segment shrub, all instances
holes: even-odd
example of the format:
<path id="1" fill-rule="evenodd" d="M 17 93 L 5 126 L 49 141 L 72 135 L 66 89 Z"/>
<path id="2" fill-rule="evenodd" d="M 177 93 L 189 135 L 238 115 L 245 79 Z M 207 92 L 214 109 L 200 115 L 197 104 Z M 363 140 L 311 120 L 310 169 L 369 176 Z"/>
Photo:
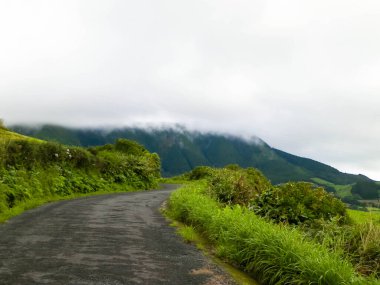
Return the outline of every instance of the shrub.
<path id="1" fill-rule="evenodd" d="M 93 156 L 89 151 L 79 147 L 72 147 L 70 148 L 66 148 L 65 156 L 66 160 L 68 160 L 75 166 L 73 167 L 79 168 L 86 169 L 90 167 L 95 161 L 92 156 Z"/>
<path id="2" fill-rule="evenodd" d="M 212 174 L 213 170 L 211 167 L 205 166 L 200 166 L 196 167 L 191 171 L 188 174 L 188 179 L 191 180 L 198 180 L 210 177 Z"/>
<path id="3" fill-rule="evenodd" d="M 342 223 L 346 223 L 348 218 L 345 204 L 320 187 L 315 187 L 313 184 L 304 182 L 292 182 L 278 186 L 274 186 L 269 188 L 260 194 L 257 199 L 253 200 L 251 207 L 255 213 L 261 216 L 266 217 L 277 222 L 287 223 L 292 224 L 311 223 L 319 219 L 327 220 L 338 219 Z"/>
<path id="4" fill-rule="evenodd" d="M 53 142 L 45 142 L 47 143 L 43 143 L 39 144 L 38 155 L 39 160 L 43 166 L 46 166 L 51 164 L 56 163 L 62 162 L 65 158 L 66 154 L 64 149 L 63 146 L 57 143 Z"/>
<path id="5" fill-rule="evenodd" d="M 225 169 L 215 169 L 212 173 L 208 180 L 209 182 L 209 193 L 212 197 L 216 198 L 219 202 L 229 204 L 249 205 L 253 199 L 272 185 L 270 183 L 261 172 L 253 168 L 232 170 L 224 168 Z"/>
<path id="6" fill-rule="evenodd" d="M 145 148 L 137 142 L 125 139 L 118 139 L 117 141 L 116 139 L 115 148 L 116 150 L 125 153 L 135 155 L 137 156 L 142 155 L 147 152 Z"/>

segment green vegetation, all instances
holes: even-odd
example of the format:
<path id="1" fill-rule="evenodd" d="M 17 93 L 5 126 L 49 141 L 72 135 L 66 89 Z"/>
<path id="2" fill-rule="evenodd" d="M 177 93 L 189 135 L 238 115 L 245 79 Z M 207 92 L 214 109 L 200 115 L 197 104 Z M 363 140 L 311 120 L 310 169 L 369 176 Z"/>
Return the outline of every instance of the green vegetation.
<path id="1" fill-rule="evenodd" d="M 369 200 L 374 199 L 379 199 L 380 197 L 380 186 L 374 182 L 372 181 L 360 181 L 355 184 L 352 188 L 351 192 L 355 195 L 355 194 L 360 196 L 363 199 Z"/>
<path id="2" fill-rule="evenodd" d="M 352 197 L 352 195 L 351 190 L 353 185 L 350 184 L 346 185 L 338 185 L 322 179 L 318 178 L 313 178 L 310 180 L 318 185 L 323 186 L 328 192 L 332 192 L 335 193 L 338 197 L 343 198 Z"/>
<path id="3" fill-rule="evenodd" d="M 183 225 L 185 226 L 183 226 L 179 227 L 177 232 L 179 233 L 186 242 L 197 242 L 201 239 L 199 235 L 194 228 L 195 227 Z M 200 247 L 202 247 L 201 245 Z"/>
<path id="4" fill-rule="evenodd" d="M 8 130 L 3 126 L 0 125 L 0 144 L 4 146 L 5 144 L 11 140 L 25 140 L 29 141 L 42 142 L 41 140 L 29 137 L 16 133 L 12 132 Z"/>
<path id="5" fill-rule="evenodd" d="M 155 187 L 160 176 L 160 161 L 158 155 L 150 153 L 137 143 L 123 139 L 117 140 L 115 144 L 86 149 L 79 147 L 64 146 L 57 143 L 40 141 L 19 135 L 2 128 L 0 132 L 0 220 L 4 221 L 11 216 L 18 214 L 24 210 L 31 208 L 46 202 L 69 197 L 74 197 L 96 193 L 105 192 L 129 191 L 137 189 L 147 189 Z"/>
<path id="6" fill-rule="evenodd" d="M 239 265 L 245 270 L 250 272 L 264 284 L 361 284 L 352 267 L 346 262 L 342 261 L 338 255 L 330 253 L 327 249 L 306 240 L 300 232 L 289 228 L 269 223 L 241 206 L 222 207 L 214 200 L 204 194 L 204 189 L 193 185 L 173 194 L 170 200 L 171 217 L 192 225 L 205 234 L 210 241 L 215 244 L 219 256 L 223 257 Z"/>
<path id="7" fill-rule="evenodd" d="M 332 192 L 344 202 L 348 204 L 352 209 L 359 209 L 364 211 L 368 211 L 372 207 L 375 211 L 380 209 L 380 186 L 379 182 L 369 181 L 359 181 L 353 184 L 345 185 L 337 185 L 322 179 L 318 178 L 312 178 L 313 182 L 326 188 L 330 192 Z"/>
<path id="8" fill-rule="evenodd" d="M 177 221 L 173 221 L 171 225 L 177 228 L 177 232 L 184 240 L 186 242 L 195 244 L 197 248 L 201 250 L 208 256 L 213 260 L 213 262 L 221 267 L 230 274 L 237 284 L 246 285 L 259 285 L 256 281 L 252 279 L 252 277 L 231 265 L 216 257 L 212 253 L 212 248 L 206 239 L 201 235 L 199 233 L 194 227 L 185 225 Z"/>
<path id="9" fill-rule="evenodd" d="M 239 169 L 223 168 L 225 169 L 217 169 L 209 176 L 209 194 L 221 203 L 229 204 L 237 204 L 245 206 L 249 206 L 251 201 L 257 196 L 271 187 L 270 181 L 266 179 L 261 172 L 253 168 L 249 168 L 245 170 Z"/>
<path id="10" fill-rule="evenodd" d="M 379 284 L 380 270 L 380 227 L 378 223 L 363 217 L 360 223 L 354 216 L 356 212 L 347 211 L 343 203 L 322 189 L 309 183 L 290 183 L 274 186 L 257 170 L 231 167 L 223 169 L 196 169 L 196 174 L 204 179 L 186 185 L 171 196 L 168 205 L 168 216 L 188 225 L 190 230 L 184 234 L 191 237 L 194 229 L 208 240 L 213 245 L 218 256 L 254 275 L 256 279 L 264 284 Z M 191 172 L 186 177 L 193 177 Z"/>
<path id="11" fill-rule="evenodd" d="M 375 212 L 347 211 L 344 204 L 332 194 L 326 192 L 317 185 L 322 185 L 342 199 L 356 203 L 358 198 L 374 198 L 372 186 L 379 186 L 363 176 L 343 175 L 336 170 L 317 162 L 293 156 L 271 148 L 262 142 L 251 144 L 236 138 L 210 135 L 193 135 L 183 132 L 180 136 L 174 131 L 154 132 L 159 141 L 150 140 L 152 134 L 139 130 L 129 131 L 151 149 L 160 149 L 167 159 L 166 166 L 179 157 L 173 165 L 181 172 L 185 169 L 183 162 L 189 163 L 193 171 L 165 180 L 174 183 L 187 183 L 182 189 L 172 195 L 168 204 L 168 214 L 173 218 L 188 225 L 181 229 L 181 235 L 188 241 L 198 240 L 200 235 L 213 245 L 218 256 L 254 275 L 262 284 L 379 284 L 380 272 L 380 214 Z M 160 159 L 157 154 L 148 152 L 140 143 L 120 138 L 115 143 L 86 148 L 60 145 L 54 142 L 47 142 L 23 136 L 9 131 L 0 121 L 0 222 L 25 210 L 49 201 L 94 194 L 154 188 L 160 177 Z M 70 141 L 86 139 L 96 141 L 85 133 L 77 137 L 63 128 L 58 130 L 54 128 L 60 134 L 67 133 Z M 112 132 L 98 142 L 121 137 L 126 130 Z M 206 156 L 210 165 L 228 165 L 220 170 L 200 165 Z M 236 163 L 252 166 L 252 160 L 264 173 L 254 168 L 241 169 Z M 311 182 L 288 182 L 291 177 Z M 271 174 L 271 181 L 262 174 Z M 274 186 L 272 183 L 284 182 Z"/>
<path id="12" fill-rule="evenodd" d="M 362 211 L 352 210 L 351 209 L 347 210 L 349 215 L 349 216 L 355 223 L 360 224 L 371 222 L 375 224 L 376 224 L 380 225 L 380 213 L 379 209 L 375 208 L 374 207 L 373 211 L 366 212 Z"/>
<path id="13" fill-rule="evenodd" d="M 216 167 L 224 167 L 229 164 L 237 164 L 243 167 L 254 167 L 259 169 L 275 184 L 291 181 L 305 181 L 312 182 L 312 178 L 318 178 L 339 185 L 349 185 L 361 181 L 370 181 L 367 177 L 360 175 L 354 175 L 342 173 L 331 167 L 313 160 L 295 156 L 273 148 L 258 138 L 247 140 L 237 137 L 219 134 L 190 132 L 182 128 L 149 130 L 130 128 L 117 129 L 105 131 L 101 129 L 73 129 L 50 125 L 46 125 L 39 128 L 34 128 L 19 126 L 14 126 L 14 130 L 23 134 L 47 140 L 57 141 L 67 144 L 86 146 L 102 145 L 108 143 L 113 142 L 118 138 L 126 138 L 139 142 L 152 152 L 158 153 L 162 161 L 162 175 L 168 177 L 181 174 L 201 165 Z"/>
<path id="14" fill-rule="evenodd" d="M 330 221 L 334 219 L 344 224 L 348 217 L 346 212 L 346 208 L 345 204 L 320 187 L 315 187 L 313 184 L 304 182 L 293 183 L 289 183 L 268 188 L 255 199 L 252 202 L 253 208 L 256 214 L 277 221 L 284 223 L 297 225 L 302 223 L 313 224 L 317 220 Z"/>

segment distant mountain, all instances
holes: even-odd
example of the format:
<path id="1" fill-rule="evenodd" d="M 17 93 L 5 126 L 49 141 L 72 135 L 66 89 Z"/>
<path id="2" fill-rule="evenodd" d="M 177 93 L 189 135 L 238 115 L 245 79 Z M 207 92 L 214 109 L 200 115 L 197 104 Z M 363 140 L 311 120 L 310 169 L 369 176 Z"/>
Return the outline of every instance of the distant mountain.
<path id="1" fill-rule="evenodd" d="M 155 129 L 126 128 L 109 130 L 97 129 L 74 129 L 51 125 L 45 125 L 41 127 L 13 126 L 13 130 L 22 134 L 46 140 L 51 140 L 70 145 L 91 146 L 101 145 L 114 142 L 118 138 L 125 138 L 137 141 L 146 147 L 149 151 L 158 153 L 162 160 L 162 176 L 171 176 L 181 174 L 201 165 L 220 167 L 230 164 L 238 164 L 243 167 L 254 167 L 260 169 L 274 184 L 290 181 L 326 181 L 338 185 L 343 185 L 372 180 L 365 176 L 342 173 L 336 169 L 325 164 L 309 159 L 296 156 L 271 147 L 266 143 L 258 138 L 247 140 L 234 136 L 220 134 L 191 132 L 181 128 Z"/>

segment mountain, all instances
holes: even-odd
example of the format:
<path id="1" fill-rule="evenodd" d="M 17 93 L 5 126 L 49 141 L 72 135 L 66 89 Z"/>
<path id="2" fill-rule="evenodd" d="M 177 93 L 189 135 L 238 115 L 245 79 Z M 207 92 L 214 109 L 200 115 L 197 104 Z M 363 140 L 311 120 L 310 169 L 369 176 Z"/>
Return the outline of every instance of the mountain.
<path id="1" fill-rule="evenodd" d="M 16 132 L 41 139 L 55 141 L 69 145 L 94 146 L 112 143 L 119 138 L 124 138 L 134 140 L 145 146 L 149 151 L 158 153 L 161 158 L 163 176 L 171 176 L 181 174 L 201 165 L 217 167 L 221 167 L 230 164 L 238 164 L 243 167 L 254 167 L 260 169 L 274 184 L 292 181 L 323 181 L 337 185 L 343 185 L 354 184 L 358 182 L 373 181 L 364 175 L 356 175 L 343 173 L 330 166 L 313 160 L 293 155 L 271 147 L 266 143 L 258 138 L 247 140 L 239 137 L 222 134 L 192 132 L 180 127 L 172 128 L 149 129 L 135 128 L 125 128 L 108 130 L 100 129 L 76 129 L 50 125 L 46 125 L 39 127 L 31 127 L 19 125 L 11 127 Z"/>

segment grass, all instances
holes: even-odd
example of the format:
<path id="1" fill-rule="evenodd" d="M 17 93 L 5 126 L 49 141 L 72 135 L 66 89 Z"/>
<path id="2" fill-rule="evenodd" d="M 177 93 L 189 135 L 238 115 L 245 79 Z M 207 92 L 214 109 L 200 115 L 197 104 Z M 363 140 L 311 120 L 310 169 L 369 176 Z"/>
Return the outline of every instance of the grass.
<path id="1" fill-rule="evenodd" d="M 177 231 L 186 242 L 193 242 L 195 243 L 199 241 L 199 236 L 194 227 L 185 225 L 183 226 L 178 228 L 178 231 Z"/>
<path id="2" fill-rule="evenodd" d="M 379 284 L 378 281 L 359 277 L 352 265 L 338 254 L 315 242 L 308 240 L 300 230 L 282 225 L 276 225 L 256 216 L 255 214 L 240 206 L 224 207 L 204 194 L 205 186 L 204 182 L 185 186 L 171 195 L 169 202 L 169 216 L 191 226 L 204 236 L 215 246 L 218 256 L 238 265 L 244 270 L 254 275 L 257 280 L 263 284 Z"/>
<path id="3" fill-rule="evenodd" d="M 33 138 L 16 133 L 10 131 L 6 129 L 0 128 L 0 142 L 5 142 L 11 140 L 25 140 L 37 142 L 41 142 L 42 143 L 44 141 L 34 138 Z"/>
<path id="4" fill-rule="evenodd" d="M 352 196 L 351 189 L 352 189 L 352 185 L 351 184 L 347 185 L 338 185 L 322 179 L 318 178 L 311 178 L 312 181 L 320 185 L 325 186 L 331 187 L 336 190 L 336 195 L 341 198 Z"/>
<path id="5" fill-rule="evenodd" d="M 177 233 L 183 238 L 185 242 L 195 244 L 197 248 L 203 251 L 205 255 L 211 258 L 213 262 L 222 268 L 229 273 L 236 283 L 242 285 L 260 285 L 256 281 L 252 279 L 252 277 L 248 275 L 244 272 L 233 266 L 216 257 L 213 253 L 212 247 L 208 241 L 199 233 L 197 231 L 193 226 L 189 226 L 184 224 L 177 221 L 172 221 L 171 226 L 177 227 Z"/>
<path id="6" fill-rule="evenodd" d="M 371 222 L 375 224 L 380 225 L 380 211 L 377 211 L 380 209 L 374 208 L 372 209 L 374 210 L 367 212 L 354 210 L 348 209 L 348 212 L 350 217 L 354 222 L 358 224 L 362 224 L 366 223 Z"/>

